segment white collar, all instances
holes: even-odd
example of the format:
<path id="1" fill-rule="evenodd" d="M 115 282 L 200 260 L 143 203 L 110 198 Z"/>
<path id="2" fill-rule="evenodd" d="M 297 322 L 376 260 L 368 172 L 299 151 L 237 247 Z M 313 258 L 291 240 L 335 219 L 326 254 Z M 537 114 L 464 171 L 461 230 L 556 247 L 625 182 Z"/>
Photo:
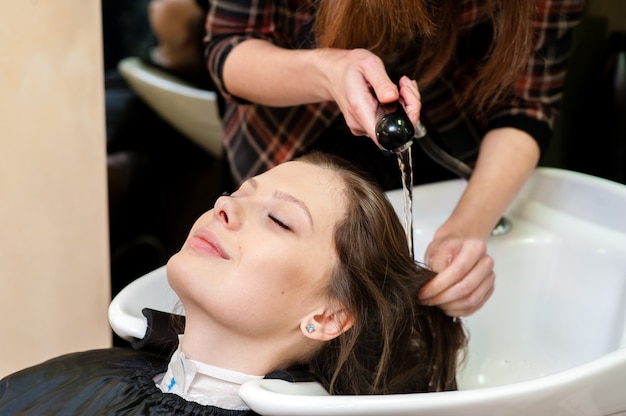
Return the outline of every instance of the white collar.
<path id="1" fill-rule="evenodd" d="M 186 358 L 180 347 L 182 334 L 179 338 L 179 344 L 170 361 L 166 373 L 154 379 L 162 392 L 176 394 L 187 400 L 196 402 L 205 405 L 211 405 L 225 409 L 234 410 L 247 410 L 248 406 L 240 399 L 238 392 L 241 385 L 247 381 L 261 378 L 264 376 L 256 376 L 210 365 Z"/>

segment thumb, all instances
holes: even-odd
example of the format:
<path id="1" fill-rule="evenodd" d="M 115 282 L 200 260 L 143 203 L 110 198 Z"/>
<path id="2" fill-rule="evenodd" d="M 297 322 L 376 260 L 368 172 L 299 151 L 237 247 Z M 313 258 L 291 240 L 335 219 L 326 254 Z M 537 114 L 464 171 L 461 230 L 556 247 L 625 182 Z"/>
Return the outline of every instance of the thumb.
<path id="1" fill-rule="evenodd" d="M 362 69 L 364 78 L 369 84 L 374 92 L 375 96 L 379 102 L 384 104 L 399 100 L 400 95 L 399 90 L 395 83 L 393 83 L 387 74 L 384 65 L 381 61 L 377 61 L 379 65 L 372 65 L 366 66 Z"/>
<path id="2" fill-rule="evenodd" d="M 452 261 L 452 254 L 448 252 L 444 251 L 436 251 L 431 255 L 426 256 L 426 263 L 432 270 L 436 272 L 440 272 L 448 266 Z"/>
<path id="3" fill-rule="evenodd" d="M 378 101 L 383 104 L 390 103 L 399 100 L 399 92 L 397 86 L 387 78 L 379 80 L 377 83 L 371 83 L 372 88 Z"/>

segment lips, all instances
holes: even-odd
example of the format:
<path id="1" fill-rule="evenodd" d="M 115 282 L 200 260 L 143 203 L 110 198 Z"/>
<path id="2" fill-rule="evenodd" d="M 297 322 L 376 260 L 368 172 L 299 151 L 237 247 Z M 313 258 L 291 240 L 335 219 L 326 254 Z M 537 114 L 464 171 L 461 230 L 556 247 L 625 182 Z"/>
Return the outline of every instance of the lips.
<path id="1" fill-rule="evenodd" d="M 203 253 L 228 260 L 230 257 L 223 248 L 215 236 L 209 231 L 205 229 L 198 229 L 188 241 L 188 244 L 195 249 Z"/>

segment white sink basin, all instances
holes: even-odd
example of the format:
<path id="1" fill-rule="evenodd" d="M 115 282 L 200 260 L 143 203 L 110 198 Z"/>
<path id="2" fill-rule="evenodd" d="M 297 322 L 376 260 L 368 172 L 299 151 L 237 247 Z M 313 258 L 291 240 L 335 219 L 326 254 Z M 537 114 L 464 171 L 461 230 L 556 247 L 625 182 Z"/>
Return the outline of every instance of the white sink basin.
<path id="1" fill-rule="evenodd" d="M 495 260 L 496 291 L 485 307 L 465 321 L 470 333 L 470 352 L 465 369 L 460 374 L 460 388 L 465 390 L 514 383 L 553 374 L 593 360 L 626 345 L 626 187 L 596 178 L 563 170 L 540 168 L 533 175 L 506 214 L 513 226 L 508 234 L 490 238 L 487 249 Z M 415 187 L 413 201 L 416 256 L 423 254 L 437 226 L 442 223 L 454 207 L 465 186 L 464 180 Z M 403 215 L 402 191 L 394 191 L 388 194 L 399 214 Z"/>

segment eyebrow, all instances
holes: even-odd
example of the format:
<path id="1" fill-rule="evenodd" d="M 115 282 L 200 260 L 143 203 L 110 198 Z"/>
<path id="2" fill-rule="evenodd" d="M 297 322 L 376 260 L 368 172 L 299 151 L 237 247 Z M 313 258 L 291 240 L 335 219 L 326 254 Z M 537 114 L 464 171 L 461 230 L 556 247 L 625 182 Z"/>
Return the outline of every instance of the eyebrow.
<path id="1" fill-rule="evenodd" d="M 307 219 L 312 229 L 314 228 L 313 219 L 310 211 L 306 204 L 301 200 L 290 194 L 277 190 L 273 192 L 273 197 L 278 199 L 284 201 L 295 204 L 298 207 L 304 212 Z M 256 190 L 258 187 L 258 183 L 255 178 L 251 178 L 246 181 Z"/>

